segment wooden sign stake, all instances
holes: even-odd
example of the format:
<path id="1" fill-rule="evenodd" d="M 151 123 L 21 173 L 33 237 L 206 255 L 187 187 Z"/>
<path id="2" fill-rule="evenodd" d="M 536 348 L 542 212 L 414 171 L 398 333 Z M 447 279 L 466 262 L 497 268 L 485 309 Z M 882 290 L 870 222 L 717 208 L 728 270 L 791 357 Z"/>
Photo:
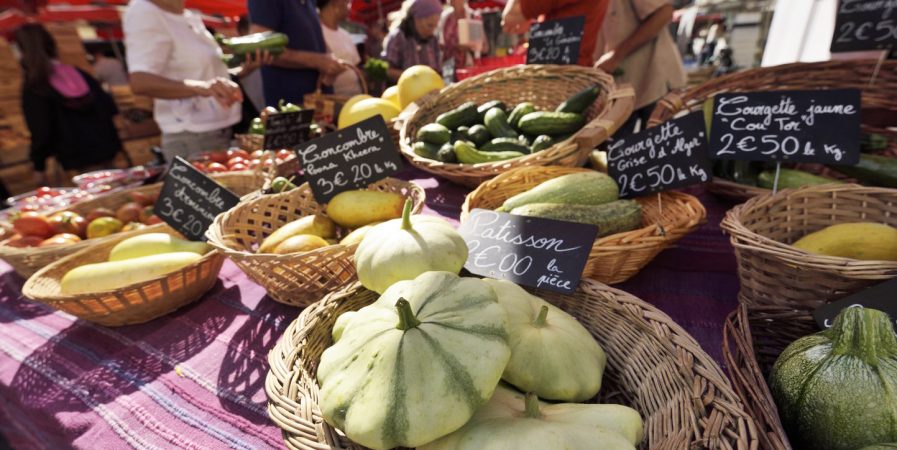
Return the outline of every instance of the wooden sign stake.
<path id="1" fill-rule="evenodd" d="M 773 194 L 776 194 L 778 191 L 778 186 L 781 168 L 781 162 L 776 162 L 776 169 L 773 186 Z"/>

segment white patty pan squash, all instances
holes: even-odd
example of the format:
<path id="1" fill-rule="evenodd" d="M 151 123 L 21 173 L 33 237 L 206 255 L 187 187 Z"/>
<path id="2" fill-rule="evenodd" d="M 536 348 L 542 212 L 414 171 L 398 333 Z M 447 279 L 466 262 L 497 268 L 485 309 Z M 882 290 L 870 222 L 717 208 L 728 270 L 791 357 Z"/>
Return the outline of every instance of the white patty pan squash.
<path id="1" fill-rule="evenodd" d="M 580 402 L 594 397 L 599 391 L 607 359 L 604 351 L 591 335 L 574 317 L 509 281 L 485 279 L 497 294 L 499 302 L 508 313 L 509 327 L 509 341 L 512 351 L 512 356 L 502 378 L 524 392 L 533 392 L 543 399 L 574 402 Z"/>
<path id="2" fill-rule="evenodd" d="M 448 272 L 427 272 L 413 280 L 395 283 L 374 303 L 359 310 L 341 323 L 337 342 L 323 353 L 316 375 L 320 386 L 319 403 L 324 420 L 343 431 L 354 442 L 378 450 L 399 446 L 414 447 L 430 442 L 459 428 L 490 398 L 510 357 L 510 349 L 507 343 L 507 317 L 491 288 L 479 279 L 463 278 Z"/>
<path id="3" fill-rule="evenodd" d="M 388 221 L 378 225 L 369 231 L 357 249 L 355 255 L 355 262 L 359 279 L 363 286 L 375 292 L 382 293 L 395 282 L 414 279 L 419 275 L 428 271 L 446 271 L 458 274 L 466 261 L 468 254 L 468 248 L 462 236 L 447 222 L 437 217 L 415 215 L 411 215 L 412 204 L 409 199 L 405 205 L 402 218 Z"/>
<path id="4" fill-rule="evenodd" d="M 563 450 L 633 450 L 643 438 L 643 424 L 638 412 L 623 405 L 607 404 L 553 404 L 540 402 L 534 394 L 522 394 L 504 385 L 500 385 L 488 403 L 478 411 L 468 423 L 457 431 L 426 445 L 419 447 L 418 450 L 515 450 L 523 449 Z"/>

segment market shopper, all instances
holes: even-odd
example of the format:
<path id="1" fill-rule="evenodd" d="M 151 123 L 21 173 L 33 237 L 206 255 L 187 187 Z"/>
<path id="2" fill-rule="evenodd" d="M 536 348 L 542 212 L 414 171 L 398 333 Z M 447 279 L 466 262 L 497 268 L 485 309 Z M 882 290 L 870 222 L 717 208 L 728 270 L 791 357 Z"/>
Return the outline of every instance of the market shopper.
<path id="1" fill-rule="evenodd" d="M 112 118 L 118 113 L 113 100 L 93 77 L 77 68 L 60 62 L 55 41 L 46 29 L 39 24 L 26 24 L 15 32 L 15 42 L 21 54 L 21 65 L 24 73 L 22 88 L 22 109 L 31 137 L 30 156 L 35 172 L 35 182 L 40 185 L 46 185 L 46 160 L 52 155 L 70 175 L 93 170 L 112 167 L 112 159 L 123 148 Z"/>
<path id="2" fill-rule="evenodd" d="M 597 37 L 608 8 L 609 0 L 508 0 L 503 11 L 502 20 L 502 26 L 505 32 L 513 34 L 522 34 L 527 32 L 532 21 L 542 16 L 547 20 L 559 19 L 568 17 L 583 16 L 585 20 L 582 38 L 580 45 L 580 52 L 577 64 L 585 66 L 591 66 Z"/>
<path id="3" fill-rule="evenodd" d="M 301 105 L 305 95 L 315 91 L 319 75 L 323 78 L 322 83 L 326 86 L 331 86 L 337 76 L 347 69 L 341 61 L 328 52 L 324 38 L 314 0 L 248 0 L 248 6 L 252 32 L 275 31 L 286 34 L 289 40 L 286 51 L 276 57 L 272 64 L 262 68 L 262 73 L 266 104 L 270 106 L 276 105 L 280 100 Z"/>
<path id="4" fill-rule="evenodd" d="M 414 65 L 426 65 L 441 73 L 441 56 L 438 38 L 436 34 L 443 8 L 439 0 L 406 0 L 398 17 L 385 40 L 382 58 L 389 63 L 388 75 L 391 80 L 396 81 L 404 70 Z"/>
<path id="5" fill-rule="evenodd" d="M 638 123 L 644 128 L 658 100 L 671 90 L 681 88 L 688 84 L 681 56 L 667 27 L 673 16 L 673 7 L 668 0 L 611 0 L 611 4 L 596 43 L 595 67 L 610 73 L 619 72 L 618 80 L 632 85 L 636 92 L 635 111 L 617 132 L 616 136 L 624 136 L 633 133 Z"/>
<path id="6" fill-rule="evenodd" d="M 464 19 L 479 18 L 478 14 L 469 7 L 467 0 L 450 0 L 450 7 L 443 12 L 440 22 L 438 34 L 445 60 L 454 59 L 455 68 L 467 67 L 471 64 L 475 51 L 484 52 L 488 50 L 485 38 L 481 48 L 474 48 L 473 46 L 460 43 L 459 24 L 459 20 Z"/>
<path id="7" fill-rule="evenodd" d="M 327 48 L 335 57 L 354 67 L 361 63 L 361 58 L 350 34 L 338 26 L 347 19 L 349 11 L 349 0 L 317 0 L 320 17 L 321 27 Z M 335 77 L 333 84 L 334 93 L 338 95 L 351 96 L 361 93 L 361 87 L 356 70 L 346 70 Z"/>
<path id="8" fill-rule="evenodd" d="M 135 94 L 149 96 L 155 98 L 154 117 L 162 131 L 162 152 L 170 162 L 174 156 L 188 157 L 205 151 L 223 149 L 230 145 L 231 126 L 240 120 L 242 96 L 239 86 L 230 79 L 230 74 L 222 59 L 223 52 L 204 25 L 200 16 L 186 9 L 183 0 L 132 0 L 126 10 L 123 20 L 131 87 Z M 265 54 L 248 55 L 246 61 L 236 74 L 255 69 L 269 57 Z"/>

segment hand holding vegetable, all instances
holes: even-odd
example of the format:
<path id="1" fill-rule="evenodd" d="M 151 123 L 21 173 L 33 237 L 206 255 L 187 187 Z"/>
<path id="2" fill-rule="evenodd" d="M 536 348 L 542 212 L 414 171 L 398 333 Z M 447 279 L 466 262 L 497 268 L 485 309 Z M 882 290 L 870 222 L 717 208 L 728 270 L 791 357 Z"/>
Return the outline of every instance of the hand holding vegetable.
<path id="1" fill-rule="evenodd" d="M 241 70 L 239 76 L 243 77 L 248 75 L 262 66 L 272 64 L 274 60 L 272 53 L 264 49 L 256 49 L 255 52 L 247 53 L 244 58 L 245 58 L 241 66 Z"/>
<path id="2" fill-rule="evenodd" d="M 242 101 L 242 93 L 238 85 L 229 79 L 224 77 L 219 77 L 206 81 L 190 81 L 188 84 L 198 96 L 209 97 L 214 97 L 216 101 L 224 107 L 229 107 L 235 103 Z"/>

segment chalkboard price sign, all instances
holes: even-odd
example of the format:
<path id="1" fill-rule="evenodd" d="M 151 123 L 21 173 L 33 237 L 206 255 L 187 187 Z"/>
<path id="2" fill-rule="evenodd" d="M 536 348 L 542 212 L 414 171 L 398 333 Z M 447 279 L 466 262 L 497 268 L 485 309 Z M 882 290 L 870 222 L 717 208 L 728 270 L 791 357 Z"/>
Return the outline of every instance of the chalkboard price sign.
<path id="1" fill-rule="evenodd" d="M 706 155 L 707 149 L 703 116 L 703 112 L 696 112 L 645 130 L 637 134 L 614 140 L 608 147 L 608 172 L 620 187 L 620 197 L 631 198 L 666 190 L 709 181 L 711 176 L 711 164 Z"/>
<path id="2" fill-rule="evenodd" d="M 402 170 L 402 163 L 394 142 L 382 117 L 378 115 L 354 125 L 304 143 L 297 148 L 296 152 L 300 159 L 304 175 L 308 181 L 317 202 L 323 204 L 342 191 L 362 188 Z"/>
<path id="3" fill-rule="evenodd" d="M 832 53 L 855 51 L 885 49 L 890 49 L 897 46 L 897 1 L 891 0 L 840 0 L 835 27 L 830 49 Z"/>
<path id="4" fill-rule="evenodd" d="M 282 149 L 292 149 L 308 139 L 314 115 L 314 110 L 310 109 L 306 109 L 299 111 L 278 113 L 269 115 L 266 121 L 265 128 L 265 133 L 264 148 L 273 150 Z"/>
<path id="5" fill-rule="evenodd" d="M 779 91 L 717 94 L 714 98 L 713 113 L 710 134 L 710 158 L 741 160 L 807 162 L 840 165 L 853 165 L 859 161 L 860 126 L 860 92 L 857 88 L 813 91 Z"/>
<path id="6" fill-rule="evenodd" d="M 516 283 L 538 288 L 544 288 L 564 293 L 573 293 L 578 284 L 599 228 L 591 225 L 514 215 L 483 209 L 474 209 L 467 220 L 461 224 L 459 231 L 468 244 L 469 254 L 465 268 L 472 273 L 496 279 L 505 279 Z"/>
<path id="7" fill-rule="evenodd" d="M 574 64 L 578 61 L 585 19 L 582 15 L 554 20 L 549 20 L 539 23 L 531 25 L 526 64 Z"/>
<path id="8" fill-rule="evenodd" d="M 205 232 L 218 214 L 229 210 L 238 204 L 240 198 L 200 172 L 182 158 L 176 157 L 172 163 L 163 181 L 163 186 L 158 199 L 154 206 L 154 213 L 173 228 L 192 241 L 205 240 Z"/>
<path id="9" fill-rule="evenodd" d="M 897 277 L 891 280 L 878 284 L 834 302 L 826 304 L 816 309 L 813 314 L 816 321 L 820 328 L 826 329 L 831 327 L 835 317 L 844 309 L 850 307 L 865 307 L 879 310 L 888 313 L 892 319 L 897 319 L 897 303 L 894 302 L 894 293 L 897 292 Z"/>

